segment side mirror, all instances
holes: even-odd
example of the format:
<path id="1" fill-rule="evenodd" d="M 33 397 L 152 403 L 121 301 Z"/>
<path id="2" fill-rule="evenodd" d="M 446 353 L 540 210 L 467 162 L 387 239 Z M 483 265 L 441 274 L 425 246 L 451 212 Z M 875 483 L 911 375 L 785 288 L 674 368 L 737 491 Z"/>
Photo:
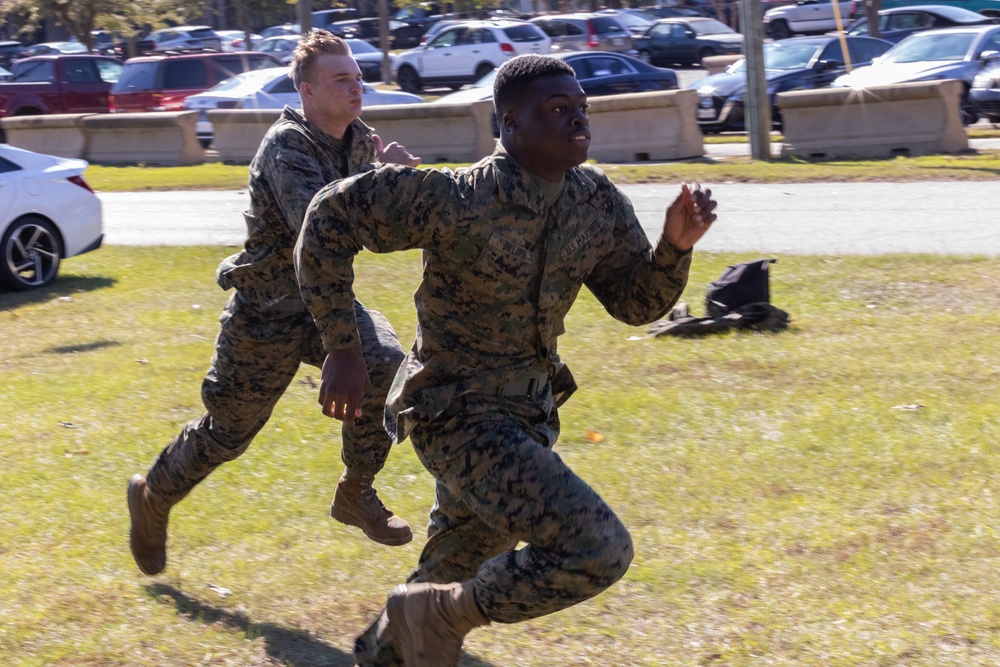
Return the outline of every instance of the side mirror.
<path id="1" fill-rule="evenodd" d="M 991 63 L 1000 62 L 1000 51 L 990 50 L 982 53 L 980 57 L 983 62 L 988 64 Z"/>

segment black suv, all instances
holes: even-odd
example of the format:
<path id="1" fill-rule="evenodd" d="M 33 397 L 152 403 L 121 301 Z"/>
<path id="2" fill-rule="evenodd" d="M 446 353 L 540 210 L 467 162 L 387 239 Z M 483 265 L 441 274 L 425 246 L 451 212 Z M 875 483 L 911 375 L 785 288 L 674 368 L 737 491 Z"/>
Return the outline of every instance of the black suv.
<path id="1" fill-rule="evenodd" d="M 270 54 L 258 52 L 209 52 L 174 55 L 155 55 L 133 58 L 126 61 L 119 79 L 110 91 L 110 111 L 116 112 L 179 111 L 184 109 L 184 101 L 187 96 L 202 92 L 231 77 L 247 71 L 282 66 L 280 62 Z"/>

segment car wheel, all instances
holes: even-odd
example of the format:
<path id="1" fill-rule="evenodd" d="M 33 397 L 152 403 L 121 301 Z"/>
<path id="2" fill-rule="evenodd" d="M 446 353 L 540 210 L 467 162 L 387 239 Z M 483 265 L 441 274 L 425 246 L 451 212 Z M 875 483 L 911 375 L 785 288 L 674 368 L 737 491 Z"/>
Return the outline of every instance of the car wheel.
<path id="1" fill-rule="evenodd" d="M 970 98 L 970 93 L 968 88 L 964 88 L 960 101 L 962 118 L 963 122 L 966 126 L 975 124 L 978 120 L 979 116 L 977 106 Z"/>
<path id="2" fill-rule="evenodd" d="M 8 229 L 0 242 L 3 255 L 0 264 L 0 282 L 12 290 L 21 291 L 46 285 L 53 281 L 58 271 L 62 254 L 62 244 L 59 236 L 52 224 L 37 216 L 28 215 L 16 220 Z"/>
<path id="3" fill-rule="evenodd" d="M 491 63 L 482 63 L 478 65 L 475 71 L 475 80 L 477 81 L 484 77 L 496 68 Z"/>
<path id="4" fill-rule="evenodd" d="M 405 66 L 398 71 L 397 77 L 397 81 L 402 91 L 415 94 L 420 92 L 421 88 L 421 83 L 420 78 L 416 71 L 411 67 Z"/>
<path id="5" fill-rule="evenodd" d="M 640 50 L 638 54 L 638 59 L 648 64 L 653 65 L 651 53 L 647 50 Z"/>
<path id="6" fill-rule="evenodd" d="M 705 47 L 699 52 L 699 56 L 698 61 L 693 65 L 699 65 L 703 63 L 705 59 L 713 56 L 717 55 L 715 49 L 709 47 Z"/>
<path id="7" fill-rule="evenodd" d="M 791 32 L 786 21 L 776 21 L 771 24 L 771 35 L 775 40 L 779 40 L 788 38 L 791 36 Z"/>

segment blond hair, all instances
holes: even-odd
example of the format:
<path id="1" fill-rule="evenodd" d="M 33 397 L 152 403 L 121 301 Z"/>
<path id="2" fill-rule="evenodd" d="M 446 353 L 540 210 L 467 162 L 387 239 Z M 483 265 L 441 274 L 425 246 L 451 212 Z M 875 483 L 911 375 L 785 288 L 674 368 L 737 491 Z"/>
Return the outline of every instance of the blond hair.
<path id="1" fill-rule="evenodd" d="M 294 51 L 290 61 L 291 69 L 289 74 L 297 91 L 303 81 L 309 80 L 313 66 L 318 58 L 325 55 L 352 55 L 349 45 L 341 38 L 325 30 L 315 30 L 301 37 Z"/>

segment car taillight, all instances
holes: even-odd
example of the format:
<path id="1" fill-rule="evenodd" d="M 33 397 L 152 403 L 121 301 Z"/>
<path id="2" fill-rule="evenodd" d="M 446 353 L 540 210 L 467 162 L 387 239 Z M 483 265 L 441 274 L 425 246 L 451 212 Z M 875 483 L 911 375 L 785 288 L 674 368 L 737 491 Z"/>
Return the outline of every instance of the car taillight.
<path id="1" fill-rule="evenodd" d="M 500 42 L 500 50 L 505 53 L 510 53 L 515 55 L 516 51 L 512 44 Z"/>
<path id="2" fill-rule="evenodd" d="M 114 100 L 114 96 L 110 94 L 108 103 L 109 105 L 109 113 L 116 113 L 117 109 Z"/>
<path id="3" fill-rule="evenodd" d="M 588 40 L 587 45 L 591 48 L 598 48 L 600 45 L 600 41 L 597 35 L 596 31 L 592 22 L 588 21 L 587 23 L 588 29 Z"/>
<path id="4" fill-rule="evenodd" d="M 67 178 L 68 181 L 93 193 L 94 191 L 82 176 L 72 176 Z"/>

